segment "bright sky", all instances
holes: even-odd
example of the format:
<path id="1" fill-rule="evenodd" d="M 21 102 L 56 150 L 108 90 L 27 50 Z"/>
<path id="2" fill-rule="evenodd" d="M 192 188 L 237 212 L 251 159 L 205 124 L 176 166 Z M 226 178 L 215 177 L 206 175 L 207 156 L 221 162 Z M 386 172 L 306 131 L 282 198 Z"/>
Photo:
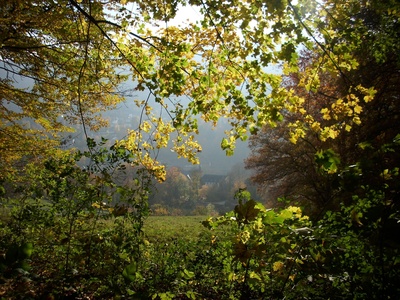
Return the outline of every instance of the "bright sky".
<path id="1" fill-rule="evenodd" d="M 200 20 L 201 19 L 200 8 L 198 7 L 190 6 L 186 6 L 184 7 L 180 6 L 179 10 L 178 10 L 176 18 L 168 23 L 169 26 L 178 26 L 183 24 L 194 23 Z"/>

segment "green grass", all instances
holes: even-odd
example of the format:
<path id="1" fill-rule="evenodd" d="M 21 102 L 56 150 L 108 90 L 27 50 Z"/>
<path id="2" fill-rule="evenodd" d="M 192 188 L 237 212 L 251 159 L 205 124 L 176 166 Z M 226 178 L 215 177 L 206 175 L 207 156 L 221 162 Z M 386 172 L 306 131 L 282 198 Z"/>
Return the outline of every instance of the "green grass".
<path id="1" fill-rule="evenodd" d="M 209 231 L 200 223 L 208 218 L 205 216 L 150 216 L 145 222 L 144 228 L 144 232 L 149 241 L 165 241 L 177 239 L 193 241 L 198 239 L 199 235 Z"/>

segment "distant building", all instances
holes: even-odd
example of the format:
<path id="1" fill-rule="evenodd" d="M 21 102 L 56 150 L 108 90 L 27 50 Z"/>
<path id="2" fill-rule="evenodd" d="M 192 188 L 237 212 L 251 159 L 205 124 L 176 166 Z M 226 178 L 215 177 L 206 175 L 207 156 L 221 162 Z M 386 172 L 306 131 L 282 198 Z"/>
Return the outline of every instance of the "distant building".
<path id="1" fill-rule="evenodd" d="M 219 185 L 224 179 L 225 181 L 226 175 L 218 175 L 210 174 L 206 174 L 201 177 L 201 184 L 203 185 L 212 186 Z"/>

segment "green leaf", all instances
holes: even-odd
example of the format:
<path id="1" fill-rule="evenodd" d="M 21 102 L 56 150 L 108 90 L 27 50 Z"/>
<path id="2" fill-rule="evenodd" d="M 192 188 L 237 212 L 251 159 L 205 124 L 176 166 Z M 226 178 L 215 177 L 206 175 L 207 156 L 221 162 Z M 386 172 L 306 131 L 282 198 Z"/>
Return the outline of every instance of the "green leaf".
<path id="1" fill-rule="evenodd" d="M 268 225 L 281 224 L 283 223 L 285 219 L 279 216 L 272 210 L 269 210 L 265 212 L 262 217 L 263 218 L 262 220 L 264 224 Z"/>
<path id="2" fill-rule="evenodd" d="M 225 138 L 223 138 L 221 144 L 221 148 L 224 150 L 228 149 L 229 147 L 230 149 L 230 145 L 227 139 Z"/>
<path id="3" fill-rule="evenodd" d="M 373 148 L 371 144 L 372 143 L 366 142 L 362 142 L 358 144 L 358 147 L 363 150 L 367 149 L 371 149 Z"/>
<path id="4" fill-rule="evenodd" d="M 272 224 L 276 223 L 277 224 L 283 224 L 286 219 L 280 216 L 276 216 L 274 219 Z"/>
<path id="5" fill-rule="evenodd" d="M 186 297 L 189 299 L 195 300 L 199 298 L 199 295 L 196 293 L 192 291 L 189 291 L 185 293 Z"/>
<path id="6" fill-rule="evenodd" d="M 132 263 L 125 267 L 125 268 L 122 273 L 123 277 L 132 282 L 136 279 L 137 266 L 136 262 L 132 262 Z"/>
<path id="7" fill-rule="evenodd" d="M 31 243 L 24 243 L 21 247 L 21 251 L 24 257 L 24 258 L 28 258 L 31 257 L 31 256 L 33 252 L 33 244 Z"/>
<path id="8" fill-rule="evenodd" d="M 293 216 L 293 212 L 289 210 L 285 209 L 280 212 L 279 217 L 280 217 L 284 219 L 291 219 Z"/>
<path id="9" fill-rule="evenodd" d="M 192 279 L 195 275 L 194 272 L 190 271 L 187 270 L 187 269 L 183 269 L 185 270 L 181 271 L 181 274 L 180 274 L 183 279 L 188 280 Z"/>
<path id="10" fill-rule="evenodd" d="M 256 272 L 252 271 L 249 275 L 250 279 L 252 279 L 258 282 L 262 282 L 262 279 Z"/>
<path id="11" fill-rule="evenodd" d="M 167 293 L 158 293 L 154 295 L 153 295 L 152 299 L 157 299 L 159 298 L 161 300 L 170 300 L 174 299 L 175 296 L 176 295 L 170 292 L 165 292 Z"/>
<path id="12" fill-rule="evenodd" d="M 320 169 L 329 173 L 335 173 L 337 170 L 340 163 L 340 159 L 338 155 L 331 149 L 326 149 L 328 150 L 319 150 L 315 155 L 315 161 L 320 168 Z"/>

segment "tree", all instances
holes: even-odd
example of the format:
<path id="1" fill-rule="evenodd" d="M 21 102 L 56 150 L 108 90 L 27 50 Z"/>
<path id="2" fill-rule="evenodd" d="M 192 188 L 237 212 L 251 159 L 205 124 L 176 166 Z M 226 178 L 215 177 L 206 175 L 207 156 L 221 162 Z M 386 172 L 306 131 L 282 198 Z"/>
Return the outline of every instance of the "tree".
<path id="1" fill-rule="evenodd" d="M 399 158 L 394 155 L 378 155 L 378 149 L 387 143 L 393 143 L 398 133 L 395 123 L 399 116 L 397 101 L 399 76 L 398 75 L 399 61 L 396 53 L 399 46 L 395 39 L 399 33 L 393 29 L 398 28 L 397 20 L 392 17 L 390 2 L 349 3 L 343 7 L 337 2 L 323 8 L 326 18 L 322 18 L 318 26 L 330 26 L 332 21 L 335 25 L 330 32 L 322 33 L 323 40 L 316 40 L 316 47 L 309 52 L 303 51 L 297 65 L 286 69 L 288 75 L 283 80 L 284 86 L 300 99 L 301 105 L 292 105 L 281 111 L 285 121 L 273 129 L 265 127 L 261 133 L 253 138 L 251 145 L 253 152 L 247 162 L 248 167 L 256 169 L 255 181 L 274 190 L 271 196 L 273 201 L 278 196 L 288 196 L 295 200 L 309 200 L 322 209 L 330 202 L 331 208 L 342 201 L 350 201 L 353 194 L 363 185 L 370 185 L 379 189 L 383 186 L 379 175 Z M 351 57 L 353 66 L 344 64 L 342 60 L 334 61 L 340 57 Z M 369 88 L 372 93 L 361 98 L 364 88 Z M 376 150 L 365 151 L 365 143 Z M 345 49 L 352 49 L 352 53 L 340 54 Z M 321 167 L 326 168 L 329 174 L 320 173 Z M 379 156 L 372 159 L 372 151 Z M 387 9 L 390 13 L 381 13 Z M 382 46 L 390 40 L 388 46 Z M 335 67 L 329 69 L 326 64 Z M 349 94 L 353 89 L 356 94 Z"/>
<path id="2" fill-rule="evenodd" d="M 201 114 L 204 120 L 216 124 L 221 116 L 228 119 L 232 127 L 221 144 L 229 155 L 233 152 L 235 139 L 247 139 L 247 134 L 268 123 L 273 124 L 280 119 L 280 111 L 284 106 L 292 109 L 301 107 L 301 101 L 280 86 L 281 76 L 269 73 L 263 69 L 274 63 L 285 61 L 287 67 L 295 67 L 297 45 L 304 44 L 309 48 L 314 37 L 323 33 L 318 26 L 322 19 L 329 26 L 334 26 L 326 17 L 312 19 L 310 25 L 303 23 L 304 18 L 312 15 L 320 4 L 307 1 L 292 5 L 290 1 L 268 3 L 256 2 L 250 4 L 243 2 L 216 5 L 208 1 L 187 1 L 180 4 L 198 7 L 202 15 L 199 22 L 177 27 L 167 25 L 176 15 L 179 7 L 178 2 L 161 3 L 149 1 L 110 1 L 105 4 L 99 1 L 31 1 L 26 2 L 12 1 L 1 6 L 5 21 L 2 26 L 3 38 L 1 48 L 4 74 L 2 82 L 6 94 L 1 98 L 15 106 L 4 106 L 2 118 L 4 128 L 2 138 L 5 150 L 3 162 L 8 165 L 29 152 L 38 137 L 33 137 L 35 133 L 54 134 L 64 129 L 56 119 L 63 113 L 72 121 L 79 121 L 97 127 L 91 114 L 121 100 L 117 94 L 119 85 L 129 74 L 136 90 L 146 90 L 150 96 L 136 101 L 143 111 L 139 128 L 135 128 L 122 145 L 135 152 L 141 164 L 162 180 L 166 172 L 149 154 L 168 145 L 168 139 L 172 138 L 174 152 L 194 163 L 198 162 L 196 154 L 201 148 L 194 138 L 198 130 L 195 115 Z M 325 67 L 339 74 L 341 69 L 333 61 L 344 54 L 336 49 L 324 63 Z M 14 120 L 26 118 L 34 120 L 41 127 L 28 130 Z M 32 80 L 32 85 L 25 91 L 14 84 L 20 76 Z M 350 56 L 341 58 L 341 64 L 346 66 L 355 60 Z M 301 134 L 301 128 L 294 128 L 293 138 Z M 187 105 L 181 100 L 182 96 L 191 99 Z M 338 11 L 346 9 L 345 5 L 338 4 Z M 311 38 L 303 33 L 305 27 Z M 360 89 L 370 95 L 373 91 Z M 13 151 L 15 143 L 21 148 Z"/>
<path id="3" fill-rule="evenodd" d="M 38 158 L 49 155 L 49 151 L 58 144 L 60 133 L 72 130 L 61 122 L 61 116 L 73 123 L 80 122 L 94 130 L 106 123 L 94 113 L 110 108 L 122 100 L 118 87 L 126 77 L 118 69 L 123 61 L 116 59 L 112 44 L 102 32 L 92 24 L 75 8 L 73 1 L 8 1 L 0 5 L 2 20 L 0 28 L 1 42 L 0 52 L 1 62 L 1 103 L 0 122 L 1 159 L 2 177 L 12 170 L 13 164 L 22 157 Z M 104 18 L 104 7 L 98 2 L 90 2 L 82 4 L 94 18 Z M 103 30 L 107 30 L 106 23 Z"/>
<path id="4" fill-rule="evenodd" d="M 151 201 L 152 202 L 165 205 L 169 207 L 184 208 L 190 201 L 191 194 L 190 191 L 190 180 L 181 172 L 179 168 L 175 167 L 170 167 L 167 171 L 165 181 L 156 185 L 155 189 L 155 193 Z"/>
<path id="5" fill-rule="evenodd" d="M 307 213 L 318 211 L 327 204 L 332 202 L 338 192 L 334 188 L 334 181 L 338 174 L 325 174 L 320 172 L 316 166 L 314 158 L 318 144 L 315 139 L 308 135 L 300 140 L 294 146 L 289 140 L 289 130 L 287 127 L 287 122 L 282 122 L 275 129 L 265 128 L 258 132 L 258 134 L 251 137 L 250 143 L 250 147 L 252 151 L 246 162 L 246 167 L 254 171 L 251 179 L 257 186 L 262 195 L 263 200 L 271 207 L 280 206 L 278 199 L 285 198 L 304 206 Z M 281 205 L 286 205 L 286 203 L 281 203 Z"/>
<path id="6" fill-rule="evenodd" d="M 321 111 L 332 102 L 332 99 L 338 99 L 343 93 L 343 88 L 340 82 L 329 74 L 320 70 L 318 76 L 320 83 L 317 91 L 309 91 L 301 84 L 301 73 L 291 73 L 284 77 L 283 83 L 286 88 L 292 90 L 297 96 L 305 99 L 308 115 L 296 111 L 282 110 L 281 113 L 284 119 L 274 127 L 265 126 L 256 134 L 251 137 L 249 145 L 252 151 L 246 162 L 246 167 L 254 170 L 252 181 L 256 183 L 264 195 L 264 199 L 271 207 L 279 205 L 277 199 L 285 198 L 306 206 L 306 213 L 318 212 L 322 208 L 333 208 L 339 196 L 337 175 L 338 165 L 326 170 L 320 168 L 316 162 L 315 156 L 318 151 L 334 150 L 343 165 L 350 164 L 345 156 L 349 149 L 344 140 L 350 138 L 343 135 L 344 129 L 339 137 L 323 141 L 313 129 L 312 125 L 304 132 L 303 136 L 293 143 L 292 129 L 294 124 L 303 124 L 307 129 L 309 118 L 319 121 L 318 127 L 327 127 L 332 125 L 332 121 L 323 119 Z M 299 70 L 304 73 L 319 58 L 317 53 L 302 50 L 299 57 Z"/>
<path id="7" fill-rule="evenodd" d="M 349 285 L 356 288 L 352 297 L 389 298 L 397 292 L 394 282 L 397 272 L 388 272 L 390 265 L 397 265 L 399 241 L 394 232 L 398 230 L 399 208 L 399 197 L 398 174 L 400 158 L 398 154 L 399 132 L 396 124 L 399 118 L 398 93 L 399 82 L 398 31 L 398 17 L 392 16 L 393 2 L 372 2 L 347 2 L 345 11 L 339 2 L 326 9 L 326 18 L 338 26 L 326 31 L 322 39 L 316 39 L 317 47 L 311 51 L 312 55 L 304 55 L 292 70 L 287 69 L 289 75 L 286 85 L 304 104 L 298 107 L 292 106 L 281 112 L 290 125 L 281 124 L 273 130 L 266 128 L 252 140 L 253 154 L 248 160 L 248 166 L 259 170 L 254 179 L 261 183 L 278 182 L 275 186 L 294 188 L 277 191 L 283 194 L 287 193 L 296 200 L 305 189 L 318 208 L 318 219 L 322 218 L 316 227 L 330 234 L 323 238 L 325 246 L 320 249 L 318 245 L 311 246 L 309 250 L 316 264 L 321 266 L 311 270 L 314 275 L 322 265 L 330 265 L 329 274 L 346 269 Z M 335 60 L 342 50 L 342 57 L 351 55 L 353 61 L 351 65 L 342 64 L 342 60 Z M 317 194 L 316 186 L 324 187 L 321 192 L 335 197 L 324 198 Z M 328 207 L 325 199 L 333 200 L 336 205 Z M 344 255 L 337 250 L 340 244 L 346 248 Z M 325 67 L 327 61 L 334 66 L 336 71 Z M 342 284 L 344 293 L 349 294 L 349 288 Z M 369 88 L 371 94 L 360 97 Z M 330 258 L 322 253 L 334 254 Z M 362 263 L 352 264 L 353 259 Z"/>
<path id="8" fill-rule="evenodd" d="M 389 120 L 395 120 L 398 68 L 398 38 L 397 3 L 379 2 L 297 1 L 297 5 L 289 1 L 267 3 L 259 2 L 236 2 L 228 4 L 194 0 L 161 4 L 153 1 L 110 1 L 105 4 L 99 1 L 31 1 L 26 2 L 12 1 L 1 6 L 5 21 L 1 28 L 4 33 L 1 48 L 3 71 L 2 148 L 3 178 L 18 159 L 42 158 L 45 150 L 56 144 L 53 137 L 68 129 L 58 119 L 62 113 L 71 122 L 80 122 L 95 129 L 103 124 L 95 113 L 111 106 L 123 99 L 120 89 L 122 82 L 130 77 L 134 90 L 147 92 L 148 96 L 134 100 L 141 110 L 138 127 L 131 130 L 126 139 L 117 142 L 118 147 L 124 147 L 135 155 L 135 162 L 161 181 L 165 179 L 166 169 L 156 160 L 159 149 L 169 147 L 179 156 L 198 164 L 197 153 L 202 150 L 195 138 L 198 132 L 197 115 L 215 126 L 220 118 L 227 118 L 231 126 L 220 145 L 229 154 L 233 154 L 236 139 L 245 140 L 264 126 L 274 126 L 285 117 L 291 143 L 296 143 L 307 135 L 323 142 L 335 140 L 348 133 L 360 136 L 357 132 L 362 126 L 384 119 L 388 123 L 381 128 L 370 129 L 382 132 L 392 126 Z M 171 27 L 169 22 L 177 16 L 180 6 L 190 5 L 200 11 L 199 21 Z M 267 70 L 270 65 L 282 63 L 284 75 L 294 74 L 297 86 L 283 81 L 285 77 Z M 301 66 L 298 49 L 307 49 L 314 54 L 309 63 Z M 353 158 L 345 159 L 344 154 L 353 153 L 357 156 L 358 150 L 345 147 L 340 156 L 343 166 Z M 373 139 L 377 132 L 372 132 L 364 137 L 356 138 L 360 142 Z M 317 94 L 323 100 L 316 108 L 310 104 Z M 394 138 L 395 130 L 385 137 L 385 143 Z M 29 85 L 25 88 L 16 84 L 22 79 Z M 390 103 L 386 101 L 373 101 L 374 97 L 391 99 Z M 371 73 L 367 67 L 388 72 L 383 72 Z M 324 152 L 331 146 L 322 146 L 316 148 Z M 322 162 L 328 156 L 321 152 Z M 294 114 L 295 118 L 289 118 L 287 113 Z"/>

